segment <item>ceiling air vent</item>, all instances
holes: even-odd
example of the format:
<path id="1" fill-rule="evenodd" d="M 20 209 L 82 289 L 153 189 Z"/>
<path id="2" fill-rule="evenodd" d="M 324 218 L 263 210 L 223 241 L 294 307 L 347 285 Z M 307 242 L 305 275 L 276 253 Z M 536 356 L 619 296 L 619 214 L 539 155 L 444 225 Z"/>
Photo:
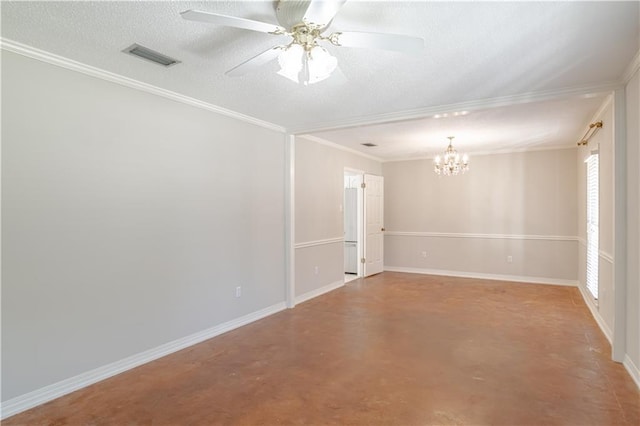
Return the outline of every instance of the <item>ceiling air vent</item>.
<path id="1" fill-rule="evenodd" d="M 124 53 L 127 53 L 144 59 L 161 65 L 167 67 L 180 63 L 181 62 L 177 60 L 145 47 L 137 44 L 134 44 L 123 50 Z"/>
<path id="2" fill-rule="evenodd" d="M 373 147 L 377 146 L 376 144 L 370 143 L 362 143 L 361 145 L 369 147 Z"/>

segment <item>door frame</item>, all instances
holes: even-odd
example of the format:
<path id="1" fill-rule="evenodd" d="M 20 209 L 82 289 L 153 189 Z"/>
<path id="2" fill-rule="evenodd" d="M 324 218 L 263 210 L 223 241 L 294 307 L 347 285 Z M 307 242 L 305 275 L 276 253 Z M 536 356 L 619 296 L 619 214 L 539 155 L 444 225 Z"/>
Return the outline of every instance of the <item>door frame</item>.
<path id="1" fill-rule="evenodd" d="M 295 146 L 296 136 L 288 133 L 284 137 L 284 164 L 285 168 L 284 179 L 284 218 L 285 224 L 284 228 L 285 270 L 284 276 L 285 280 L 285 303 L 287 308 L 294 308 L 296 304 L 295 301 Z"/>
<path id="2" fill-rule="evenodd" d="M 364 192 L 362 187 L 360 184 L 357 188 L 357 246 L 356 250 L 358 258 L 357 265 L 357 277 L 363 277 L 364 273 L 364 266 L 360 260 L 364 257 L 364 202 Z M 364 177 L 365 171 L 348 167 L 344 167 L 343 176 L 350 174 L 359 176 L 361 185 L 364 181 Z M 344 183 L 343 185 L 343 192 L 344 190 Z"/>
<path id="3" fill-rule="evenodd" d="M 380 273 L 384 271 L 384 176 L 367 173 L 363 177 L 364 186 L 363 195 L 363 208 L 364 212 L 363 219 L 363 257 L 364 261 L 363 266 L 363 277 L 371 276 Z M 370 220 L 367 216 L 371 213 L 369 201 L 369 191 L 374 188 L 369 186 L 374 182 L 368 182 L 367 178 L 377 181 L 379 193 L 379 203 L 376 204 L 379 209 L 379 222 L 375 225 L 380 227 L 380 231 L 370 232 Z M 380 256 L 378 265 L 374 255 L 377 250 L 370 250 L 378 246 Z M 374 239 L 371 244 L 369 240 L 372 235 L 380 237 L 380 240 Z M 379 244 L 374 243 L 378 241 Z"/>

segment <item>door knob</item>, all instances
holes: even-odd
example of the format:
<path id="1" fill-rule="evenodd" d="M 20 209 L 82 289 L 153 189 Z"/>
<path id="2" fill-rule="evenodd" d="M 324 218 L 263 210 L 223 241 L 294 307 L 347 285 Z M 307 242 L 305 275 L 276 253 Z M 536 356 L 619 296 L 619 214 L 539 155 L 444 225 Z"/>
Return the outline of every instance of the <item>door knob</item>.
<path id="1" fill-rule="evenodd" d="M 382 229 L 381 227 L 381 231 L 384 232 L 385 230 L 384 226 Z"/>

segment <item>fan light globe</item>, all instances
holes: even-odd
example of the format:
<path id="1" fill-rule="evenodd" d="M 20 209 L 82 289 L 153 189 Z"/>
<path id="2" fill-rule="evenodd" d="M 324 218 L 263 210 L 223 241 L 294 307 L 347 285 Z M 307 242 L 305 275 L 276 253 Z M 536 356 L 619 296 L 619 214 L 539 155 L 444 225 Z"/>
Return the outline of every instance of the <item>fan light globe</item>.
<path id="1" fill-rule="evenodd" d="M 327 50 L 317 45 L 307 51 L 302 45 L 293 43 L 280 53 L 278 57 L 278 61 L 281 68 L 278 74 L 283 76 L 292 81 L 306 85 L 313 84 L 328 78 L 337 66 L 337 59 L 329 54 Z M 299 76 L 303 70 L 302 76 Z"/>
<path id="2" fill-rule="evenodd" d="M 299 82 L 299 74 L 303 66 L 304 48 L 298 44 L 292 44 L 278 56 L 278 61 L 281 68 L 278 74 L 283 76 L 297 83 Z"/>
<path id="3" fill-rule="evenodd" d="M 337 59 L 329 54 L 327 50 L 319 46 L 314 46 L 307 55 L 309 78 L 305 84 L 313 84 L 328 78 L 337 66 Z"/>

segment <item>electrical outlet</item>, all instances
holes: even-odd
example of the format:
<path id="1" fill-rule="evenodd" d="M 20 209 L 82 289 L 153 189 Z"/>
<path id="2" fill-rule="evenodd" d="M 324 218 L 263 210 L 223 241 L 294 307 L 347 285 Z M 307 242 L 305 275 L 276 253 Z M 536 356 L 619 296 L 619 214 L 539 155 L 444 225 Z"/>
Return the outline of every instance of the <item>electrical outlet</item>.
<path id="1" fill-rule="evenodd" d="M 507 263 L 511 263 L 513 262 L 513 258 L 510 254 L 508 257 L 507 255 Z"/>
<path id="2" fill-rule="evenodd" d="M 235 290 L 235 297 L 237 298 L 241 297 L 242 293 L 242 291 L 241 286 L 237 286 Z"/>
<path id="3" fill-rule="evenodd" d="M 319 268 L 320 267 L 316 266 L 314 268 L 314 274 L 317 275 L 319 274 Z"/>
<path id="4" fill-rule="evenodd" d="M 426 258 L 427 257 L 427 253 L 426 251 L 422 251 L 421 254 L 422 258 Z"/>

